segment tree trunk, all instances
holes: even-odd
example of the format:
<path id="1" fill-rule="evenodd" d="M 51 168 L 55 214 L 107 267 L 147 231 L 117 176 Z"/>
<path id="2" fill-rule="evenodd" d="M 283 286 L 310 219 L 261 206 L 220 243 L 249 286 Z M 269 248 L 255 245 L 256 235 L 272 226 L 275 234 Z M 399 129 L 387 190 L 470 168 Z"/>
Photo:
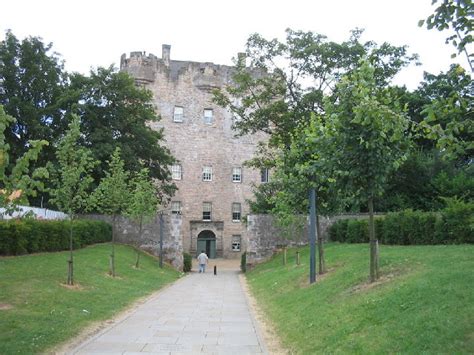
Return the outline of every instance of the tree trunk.
<path id="1" fill-rule="evenodd" d="M 67 284 L 69 285 L 73 285 L 74 283 L 73 270 L 73 216 L 71 212 L 69 212 L 70 220 L 70 230 L 69 241 L 70 257 L 68 261 L 68 273 Z"/>
<path id="2" fill-rule="evenodd" d="M 140 217 L 139 228 L 139 233 L 138 244 L 141 239 L 142 235 L 143 217 L 143 216 Z M 137 244 L 137 256 L 135 268 L 139 268 L 140 253 L 140 249 L 139 248 Z"/>
<path id="3" fill-rule="evenodd" d="M 112 277 L 115 277 L 115 233 L 116 216 L 114 213 L 113 217 L 112 232 L 112 248 L 110 258 L 110 273 Z"/>
<path id="4" fill-rule="evenodd" d="M 375 232 L 374 216 L 373 201 L 373 197 L 370 197 L 368 201 L 369 215 L 369 229 L 370 251 L 370 282 L 374 282 L 378 279 L 379 275 L 378 264 L 379 264 L 378 259 L 378 240 L 376 239 Z"/>
<path id="5" fill-rule="evenodd" d="M 300 263 L 300 253 L 298 250 L 296 253 L 296 263 L 299 267 Z"/>
<path id="6" fill-rule="evenodd" d="M 319 215 L 317 213 L 316 215 L 316 223 L 318 239 L 318 243 L 319 265 L 318 263 L 319 270 L 319 274 L 323 274 L 327 271 L 325 269 L 324 248 L 324 242 L 321 233 L 321 231 L 319 219 Z"/>

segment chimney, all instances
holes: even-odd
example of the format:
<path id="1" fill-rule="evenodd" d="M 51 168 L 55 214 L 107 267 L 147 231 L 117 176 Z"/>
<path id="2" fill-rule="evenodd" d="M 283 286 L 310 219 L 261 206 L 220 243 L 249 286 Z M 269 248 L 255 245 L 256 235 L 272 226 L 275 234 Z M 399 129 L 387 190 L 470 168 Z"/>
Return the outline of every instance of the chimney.
<path id="1" fill-rule="evenodd" d="M 162 60 L 163 60 L 165 65 L 168 66 L 169 66 L 170 62 L 170 51 L 171 45 L 163 44 L 162 47 Z"/>

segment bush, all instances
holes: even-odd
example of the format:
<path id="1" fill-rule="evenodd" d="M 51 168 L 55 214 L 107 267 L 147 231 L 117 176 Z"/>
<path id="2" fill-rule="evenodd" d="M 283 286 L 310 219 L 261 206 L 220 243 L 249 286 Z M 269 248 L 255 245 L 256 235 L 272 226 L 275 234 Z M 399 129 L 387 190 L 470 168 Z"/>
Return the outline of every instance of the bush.
<path id="1" fill-rule="evenodd" d="M 183 263 L 184 263 L 183 267 L 183 271 L 186 272 L 190 272 L 192 269 L 192 257 L 190 254 L 186 253 L 184 253 L 183 256 Z"/>
<path id="2" fill-rule="evenodd" d="M 329 232 L 329 237 L 331 241 L 335 241 L 342 242 L 346 239 L 348 220 L 349 221 L 348 219 L 342 219 L 337 221 L 330 227 Z"/>
<path id="3" fill-rule="evenodd" d="M 240 267 L 242 272 L 245 273 L 246 271 L 246 264 L 247 266 L 246 257 L 246 252 L 244 252 L 241 256 L 241 262 Z"/>
<path id="4" fill-rule="evenodd" d="M 384 217 L 375 217 L 375 223 L 376 237 L 384 244 L 407 245 L 470 243 L 474 243 L 474 204 L 455 199 L 448 199 L 446 208 L 439 213 L 408 210 L 388 214 Z M 365 243 L 369 241 L 368 232 L 368 219 L 337 220 L 329 229 L 329 234 L 332 241 L 351 243 Z"/>
<path id="5" fill-rule="evenodd" d="M 451 199 L 445 199 L 447 207 L 441 211 L 440 221 L 438 224 L 439 231 L 438 229 L 436 236 L 437 241 L 451 244 L 452 243 L 474 243 L 474 202 L 468 203 L 456 198 Z"/>
<path id="6" fill-rule="evenodd" d="M 38 220 L 26 219 L 28 220 L 18 220 L 0 221 L 0 255 L 18 255 L 30 253 L 59 251 L 69 249 L 70 222 L 64 220 L 60 221 Z M 73 247 L 77 249 L 86 245 L 110 241 L 112 237 L 112 229 L 110 225 L 105 222 L 92 220 L 75 220 L 73 227 Z"/>
<path id="7" fill-rule="evenodd" d="M 347 225 L 346 242 L 351 243 L 365 243 L 369 241 L 368 224 L 368 220 L 362 219 L 349 219 Z"/>

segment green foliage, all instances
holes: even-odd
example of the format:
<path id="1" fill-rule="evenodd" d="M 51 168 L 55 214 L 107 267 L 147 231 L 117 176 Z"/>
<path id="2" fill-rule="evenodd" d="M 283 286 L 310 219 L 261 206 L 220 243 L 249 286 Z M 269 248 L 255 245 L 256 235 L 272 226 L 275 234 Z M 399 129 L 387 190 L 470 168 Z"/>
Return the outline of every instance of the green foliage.
<path id="1" fill-rule="evenodd" d="M 124 163 L 121 157 L 121 150 L 117 147 L 108 161 L 108 169 L 105 173 L 105 177 L 100 182 L 99 186 L 94 191 L 91 196 L 92 206 L 102 213 L 111 216 L 119 215 L 127 209 L 130 198 L 130 193 L 128 184 L 129 172 L 124 169 Z"/>
<path id="2" fill-rule="evenodd" d="M 122 158 L 124 162 L 124 168 L 129 171 L 138 173 L 144 166 L 149 169 L 151 177 L 159 181 L 157 190 L 161 198 L 165 198 L 174 192 L 175 186 L 171 182 L 171 175 L 168 168 L 173 164 L 174 160 L 167 148 L 161 145 L 163 138 L 163 131 L 159 129 L 151 129 L 150 124 L 154 125 L 159 119 L 153 106 L 152 93 L 148 90 L 136 86 L 133 78 L 124 72 L 119 72 L 112 67 L 106 68 L 99 68 L 91 71 L 88 77 L 75 73 L 70 76 L 71 82 L 64 99 L 67 105 L 68 112 L 77 113 L 81 118 L 81 129 L 83 133 L 83 145 L 91 149 L 93 157 L 100 162 L 93 175 L 97 185 L 107 169 L 107 161 L 116 148 L 120 148 Z"/>
<path id="3" fill-rule="evenodd" d="M 58 165 L 57 177 L 54 182 L 54 189 L 50 191 L 53 198 L 51 202 L 61 211 L 69 214 L 72 220 L 75 214 L 88 209 L 89 196 L 93 179 L 91 175 L 92 169 L 97 163 L 92 158 L 90 151 L 82 147 L 78 143 L 81 135 L 80 126 L 80 120 L 78 116 L 74 115 L 65 136 L 60 140 L 56 154 Z"/>
<path id="4" fill-rule="evenodd" d="M 474 113 L 473 96 L 474 88 L 474 84 L 470 76 L 463 68 L 458 65 L 452 65 L 450 69 L 446 74 L 442 73 L 437 76 L 425 76 L 427 81 L 426 85 L 431 90 L 430 85 L 434 87 L 436 95 L 431 97 L 431 101 L 426 104 L 422 112 L 424 119 L 420 124 L 420 127 L 428 138 L 435 140 L 438 148 L 442 151 L 447 158 L 456 160 L 464 164 L 468 164 L 474 155 Z"/>
<path id="5" fill-rule="evenodd" d="M 445 244 L 474 243 L 474 203 L 470 203 L 457 199 L 446 199 L 448 206 L 438 213 L 407 210 L 399 212 L 389 213 L 383 217 L 379 217 L 375 219 L 376 232 L 381 242 L 388 245 L 412 245 Z M 331 241 L 354 243 L 368 243 L 368 221 L 364 219 L 346 219 L 335 222 L 329 229 L 329 236 Z"/>
<path id="6" fill-rule="evenodd" d="M 474 202 L 469 203 L 455 198 L 450 199 L 446 199 L 446 208 L 442 210 L 440 223 L 436 226 L 439 228 L 436 232 L 437 242 L 446 243 L 474 243 Z"/>
<path id="7" fill-rule="evenodd" d="M 245 253 L 242 253 L 241 258 L 240 268 L 243 273 L 246 273 L 247 269 L 247 252 L 243 252 Z"/>
<path id="8" fill-rule="evenodd" d="M 357 29 L 353 30 L 349 39 L 341 43 L 329 41 L 326 36 L 312 32 L 296 31 L 288 29 L 285 42 L 276 39 L 268 40 L 257 34 L 251 35 L 247 41 L 245 53 L 250 64 L 250 68 L 246 67 L 244 60 L 236 61 L 236 71 L 233 77 L 234 84 L 225 90 L 216 92 L 215 101 L 219 104 L 228 108 L 241 118 L 234 124 L 240 135 L 262 131 L 271 134 L 270 140 L 272 145 L 286 144 L 296 128 L 307 125 L 310 115 L 315 112 L 319 114 L 323 112 L 323 98 L 327 92 L 332 92 L 335 88 L 334 84 L 343 76 L 356 68 L 360 59 L 367 57 L 375 68 L 375 77 L 378 85 L 386 85 L 398 71 L 416 58 L 407 54 L 406 47 L 396 47 L 384 42 L 381 46 L 372 41 L 361 43 L 360 38 L 364 31 Z M 314 85 L 308 86 L 308 81 Z"/>
<path id="9" fill-rule="evenodd" d="M 328 231 L 329 237 L 330 240 L 336 242 L 343 242 L 345 238 L 349 219 L 342 219 L 338 220 L 332 224 Z"/>
<path id="10" fill-rule="evenodd" d="M 76 270 L 76 288 L 64 287 L 64 267 L 68 252 L 47 253 L 17 257 L 0 258 L 0 303 L 12 305 L 11 309 L 1 311 L 0 332 L 0 354 L 42 354 L 59 352 L 54 347 L 76 338 L 81 332 L 113 318 L 130 308 L 133 304 L 179 278 L 180 273 L 166 265 L 163 269 L 158 267 L 156 259 L 143 252 L 141 256 L 141 269 L 133 268 L 136 250 L 126 245 L 117 245 L 117 256 L 122 262 L 117 267 L 122 278 L 112 278 L 107 276 L 106 272 L 108 265 L 104 256 L 108 253 L 110 246 L 106 244 L 97 244 L 77 251 L 75 260 Z M 108 231 L 110 237 L 110 225 Z"/>
<path id="11" fill-rule="evenodd" d="M 349 76 L 343 78 L 338 86 L 337 101 L 326 101 L 326 113 L 327 121 L 325 143 L 331 150 L 326 152 L 326 169 L 332 172 L 338 184 L 342 188 L 354 198 L 362 202 L 379 195 L 383 192 L 389 172 L 397 169 L 406 158 L 408 143 L 405 133 L 408 127 L 408 121 L 398 105 L 396 99 L 390 96 L 390 92 L 381 90 L 377 88 L 374 77 L 374 69 L 367 61 L 363 61 L 359 69 Z M 316 140 L 319 136 L 319 131 L 312 133 Z"/>
<path id="12" fill-rule="evenodd" d="M 44 167 L 33 169 L 30 168 L 31 163 L 36 161 L 43 147 L 48 145 L 48 141 L 29 141 L 28 148 L 21 157 L 16 160 L 14 164 L 9 164 L 10 160 L 9 153 L 10 145 L 6 142 L 5 135 L 5 131 L 9 125 L 16 121 L 14 118 L 6 114 L 1 104 L 0 106 L 0 207 L 6 208 L 7 213 L 13 212 L 18 204 L 28 204 L 28 197 L 36 196 L 38 190 L 44 190 L 44 183 L 42 179 L 49 177 L 49 173 Z M 14 195 L 18 196 L 12 197 Z"/>
<path id="13" fill-rule="evenodd" d="M 417 57 L 407 54 L 406 47 L 396 47 L 384 42 L 381 46 L 372 41 L 363 43 L 359 40 L 363 31 L 358 29 L 352 31 L 349 39 L 341 43 L 329 41 L 326 36 L 312 32 L 294 31 L 288 28 L 285 42 L 276 39 L 268 40 L 257 34 L 251 35 L 247 42 L 245 55 L 250 66 L 246 66 L 246 61 L 239 57 L 233 77 L 233 85 L 215 92 L 215 102 L 233 112 L 239 119 L 234 121 L 234 127 L 239 135 L 263 132 L 269 134 L 268 148 L 258 152 L 258 157 L 252 160 L 252 166 L 258 168 L 273 168 L 276 173 L 272 176 L 275 180 L 268 184 L 261 184 L 255 190 L 255 201 L 250 202 L 251 210 L 255 213 L 259 213 L 272 211 L 285 226 L 293 223 L 289 220 L 294 213 L 306 213 L 306 196 L 310 187 L 316 187 L 322 209 L 331 211 L 340 208 L 328 186 L 326 176 L 316 167 L 313 147 L 307 144 L 305 130 L 315 118 L 324 114 L 324 96 L 333 96 L 336 91 L 335 83 L 345 75 L 357 68 L 360 58 L 367 58 L 374 67 L 374 80 L 378 86 L 385 86 L 397 72 Z M 267 151 L 276 151 L 276 155 L 267 160 Z"/>
<path id="14" fill-rule="evenodd" d="M 28 219 L 26 220 L 12 220 L 0 222 L 0 255 L 18 255 L 30 253 L 58 251 L 69 249 L 69 237 L 70 221 L 58 221 L 36 220 Z M 111 225 L 101 221 L 82 220 L 77 220 L 73 222 L 74 234 L 73 241 L 75 249 L 91 244 L 111 241 Z"/>
<path id="15" fill-rule="evenodd" d="M 473 18 L 474 12 L 474 7 L 471 0 L 440 0 L 441 3 L 427 19 L 418 21 L 420 27 L 424 25 L 429 29 L 435 28 L 440 31 L 448 30 L 452 33 L 446 38 L 446 44 L 451 43 L 457 50 L 457 54 L 464 52 L 470 65 L 471 71 L 473 70 L 474 54 L 467 51 L 468 45 L 472 44 L 474 40 L 472 34 L 474 27 L 474 22 Z M 438 0 L 433 0 L 432 4 L 438 3 Z M 452 56 L 453 57 L 457 56 L 455 52 Z"/>
<path id="16" fill-rule="evenodd" d="M 471 336 L 474 331 L 474 257 L 474 245 L 404 246 L 386 246 L 381 251 L 382 255 L 381 272 L 383 281 L 373 287 L 367 284 L 367 244 L 350 244 L 328 243 L 326 247 L 328 273 L 309 286 L 309 248 L 300 249 L 302 262 L 300 266 L 295 265 L 294 250 L 290 250 L 288 263 L 285 267 L 281 262 L 281 255 L 277 255 L 269 261 L 258 265 L 245 274 L 252 293 L 261 307 L 265 317 L 275 325 L 276 334 L 285 349 L 281 353 L 303 354 L 472 354 L 473 345 Z"/>
<path id="17" fill-rule="evenodd" d="M 63 64 L 60 58 L 52 49 L 52 43 L 44 44 L 40 37 L 27 37 L 20 42 L 11 31 L 7 31 L 4 40 L 0 42 L 0 105 L 3 105 L 6 113 L 12 116 L 17 120 L 5 131 L 5 138 L 10 147 L 10 162 L 14 163 L 30 149 L 28 142 L 33 140 L 40 141 L 46 140 L 52 142 L 57 141 L 65 131 L 66 127 L 64 112 L 60 106 L 60 98 L 64 91 L 67 81 L 63 68 Z M 45 146 L 38 156 L 37 162 L 34 166 L 45 166 L 49 162 L 55 160 L 55 146 Z"/>
<path id="18" fill-rule="evenodd" d="M 125 215 L 141 225 L 144 223 L 148 223 L 156 214 L 158 207 L 159 200 L 158 200 L 156 187 L 149 176 L 149 168 L 143 168 L 132 178 L 131 185 L 131 195 Z"/>
<path id="19" fill-rule="evenodd" d="M 183 253 L 183 271 L 186 272 L 190 272 L 192 269 L 192 257 L 191 255 L 187 253 Z"/>

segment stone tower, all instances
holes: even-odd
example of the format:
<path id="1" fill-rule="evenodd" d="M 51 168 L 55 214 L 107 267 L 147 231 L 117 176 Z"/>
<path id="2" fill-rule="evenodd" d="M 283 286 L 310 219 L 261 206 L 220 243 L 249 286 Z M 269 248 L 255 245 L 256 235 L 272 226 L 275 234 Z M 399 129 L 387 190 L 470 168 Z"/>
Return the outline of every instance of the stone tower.
<path id="1" fill-rule="evenodd" d="M 214 64 L 171 60 L 169 45 L 162 45 L 162 58 L 140 52 L 132 52 L 128 58 L 124 54 L 121 58 L 120 68 L 135 78 L 137 84 L 145 87 L 153 92 L 156 110 L 161 117 L 161 121 L 150 123 L 153 129 L 164 129 L 165 143 L 179 163 L 171 167 L 173 179 L 179 189 L 167 207 L 167 213 L 173 220 L 180 219 L 178 232 L 184 251 L 194 256 L 203 249 L 212 257 L 239 258 L 249 245 L 244 218 L 249 212 L 247 200 L 252 198 L 252 185 L 261 183 L 268 179 L 268 173 L 254 170 L 243 166 L 243 163 L 253 157 L 259 140 L 266 139 L 263 135 L 236 137 L 232 127 L 237 117 L 212 102 L 212 90 L 230 84 L 233 67 Z"/>

